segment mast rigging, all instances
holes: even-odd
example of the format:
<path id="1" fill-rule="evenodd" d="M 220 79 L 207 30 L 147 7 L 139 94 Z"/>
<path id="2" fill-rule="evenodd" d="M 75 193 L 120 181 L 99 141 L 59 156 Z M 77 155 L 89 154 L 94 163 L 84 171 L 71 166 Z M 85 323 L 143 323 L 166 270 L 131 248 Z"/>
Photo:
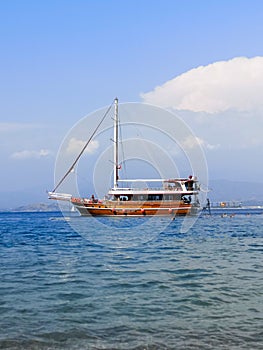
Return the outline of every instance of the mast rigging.
<path id="1" fill-rule="evenodd" d="M 51 192 L 55 192 L 57 189 L 63 182 L 70 173 L 74 168 L 76 164 L 84 152 L 91 141 L 101 125 L 109 112 L 111 110 L 113 103 L 117 100 L 115 99 L 108 108 L 105 113 L 99 124 L 97 126 L 88 140 L 75 160 L 68 170 L 62 178 L 55 187 L 53 191 Z"/>

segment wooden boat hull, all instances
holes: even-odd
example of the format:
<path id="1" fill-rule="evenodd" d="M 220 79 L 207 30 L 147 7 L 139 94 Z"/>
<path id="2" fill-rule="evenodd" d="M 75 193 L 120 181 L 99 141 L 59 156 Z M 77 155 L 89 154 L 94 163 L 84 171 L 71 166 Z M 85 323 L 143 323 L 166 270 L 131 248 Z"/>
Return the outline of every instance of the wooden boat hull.
<path id="1" fill-rule="evenodd" d="M 131 202 L 115 202 L 111 201 L 99 203 L 85 203 L 85 201 L 76 200 L 72 199 L 72 203 L 82 216 L 121 216 L 125 217 L 130 216 L 175 216 L 196 215 L 198 212 L 198 207 L 180 201 L 171 203 L 161 203 Z"/>

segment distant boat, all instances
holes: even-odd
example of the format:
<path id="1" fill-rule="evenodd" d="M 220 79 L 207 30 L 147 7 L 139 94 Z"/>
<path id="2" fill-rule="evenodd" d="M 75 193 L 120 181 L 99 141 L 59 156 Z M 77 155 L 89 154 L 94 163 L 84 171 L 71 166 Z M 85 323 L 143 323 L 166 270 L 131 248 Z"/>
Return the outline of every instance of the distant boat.
<path id="1" fill-rule="evenodd" d="M 57 188 L 70 172 L 80 157 L 80 154 L 72 166 L 52 192 L 48 192 L 50 199 L 69 201 L 77 209 L 81 216 L 111 216 L 126 217 L 149 216 L 161 216 L 196 215 L 200 210 L 200 206 L 198 196 L 200 191 L 197 179 L 194 175 L 187 178 L 153 179 L 127 179 L 123 180 L 119 178 L 119 170 L 120 170 L 118 149 L 119 141 L 118 134 L 119 136 L 118 99 L 116 98 L 114 102 L 115 109 L 114 114 L 114 139 L 113 186 L 108 193 L 103 199 L 98 199 L 93 195 L 89 198 L 74 197 L 70 194 L 59 193 L 55 191 Z M 141 188 L 139 185 L 143 183 L 160 183 L 159 187 L 154 187 Z M 124 183 L 138 184 L 136 186 L 120 187 Z M 90 138 L 85 147 L 86 147 L 91 140 Z M 81 154 L 84 152 L 83 148 Z"/>

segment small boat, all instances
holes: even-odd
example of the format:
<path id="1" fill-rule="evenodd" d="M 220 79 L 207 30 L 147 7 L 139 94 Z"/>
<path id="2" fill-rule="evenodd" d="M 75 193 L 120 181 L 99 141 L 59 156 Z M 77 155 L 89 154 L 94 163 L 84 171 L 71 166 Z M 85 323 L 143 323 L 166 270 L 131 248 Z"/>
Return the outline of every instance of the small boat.
<path id="1" fill-rule="evenodd" d="M 119 176 L 120 167 L 119 162 L 119 151 L 118 147 L 119 141 L 119 132 L 118 100 L 117 97 L 114 101 L 114 133 L 113 137 L 114 145 L 113 178 L 113 186 L 104 198 L 98 199 L 93 195 L 89 198 L 74 197 L 69 194 L 55 192 L 57 188 L 71 171 L 79 158 L 79 156 L 72 166 L 52 192 L 48 192 L 50 199 L 69 201 L 77 209 L 81 216 L 116 216 L 121 217 L 168 216 L 172 217 L 176 216 L 195 215 L 199 213 L 201 209 L 198 196 L 200 190 L 198 182 L 196 177 L 191 175 L 187 178 L 151 179 L 120 179 Z M 142 184 L 148 184 L 142 189 Z M 122 183 L 125 183 L 126 187 L 122 187 Z M 154 187 L 149 185 L 154 183 Z M 81 153 L 85 152 L 82 149 Z"/>

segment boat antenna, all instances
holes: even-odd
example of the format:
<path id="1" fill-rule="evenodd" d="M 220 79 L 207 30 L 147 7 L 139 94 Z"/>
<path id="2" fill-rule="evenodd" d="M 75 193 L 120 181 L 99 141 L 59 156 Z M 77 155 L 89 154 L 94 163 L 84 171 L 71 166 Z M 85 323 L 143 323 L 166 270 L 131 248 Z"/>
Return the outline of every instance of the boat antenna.
<path id="1" fill-rule="evenodd" d="M 95 129 L 90 137 L 73 163 L 65 174 L 55 187 L 53 191 L 51 192 L 55 192 L 57 189 L 69 174 L 73 169 L 90 142 L 96 133 L 102 123 L 111 109 L 115 101 L 115 98 L 114 100 L 108 108 L 103 116 L 103 117 L 100 122 Z"/>

